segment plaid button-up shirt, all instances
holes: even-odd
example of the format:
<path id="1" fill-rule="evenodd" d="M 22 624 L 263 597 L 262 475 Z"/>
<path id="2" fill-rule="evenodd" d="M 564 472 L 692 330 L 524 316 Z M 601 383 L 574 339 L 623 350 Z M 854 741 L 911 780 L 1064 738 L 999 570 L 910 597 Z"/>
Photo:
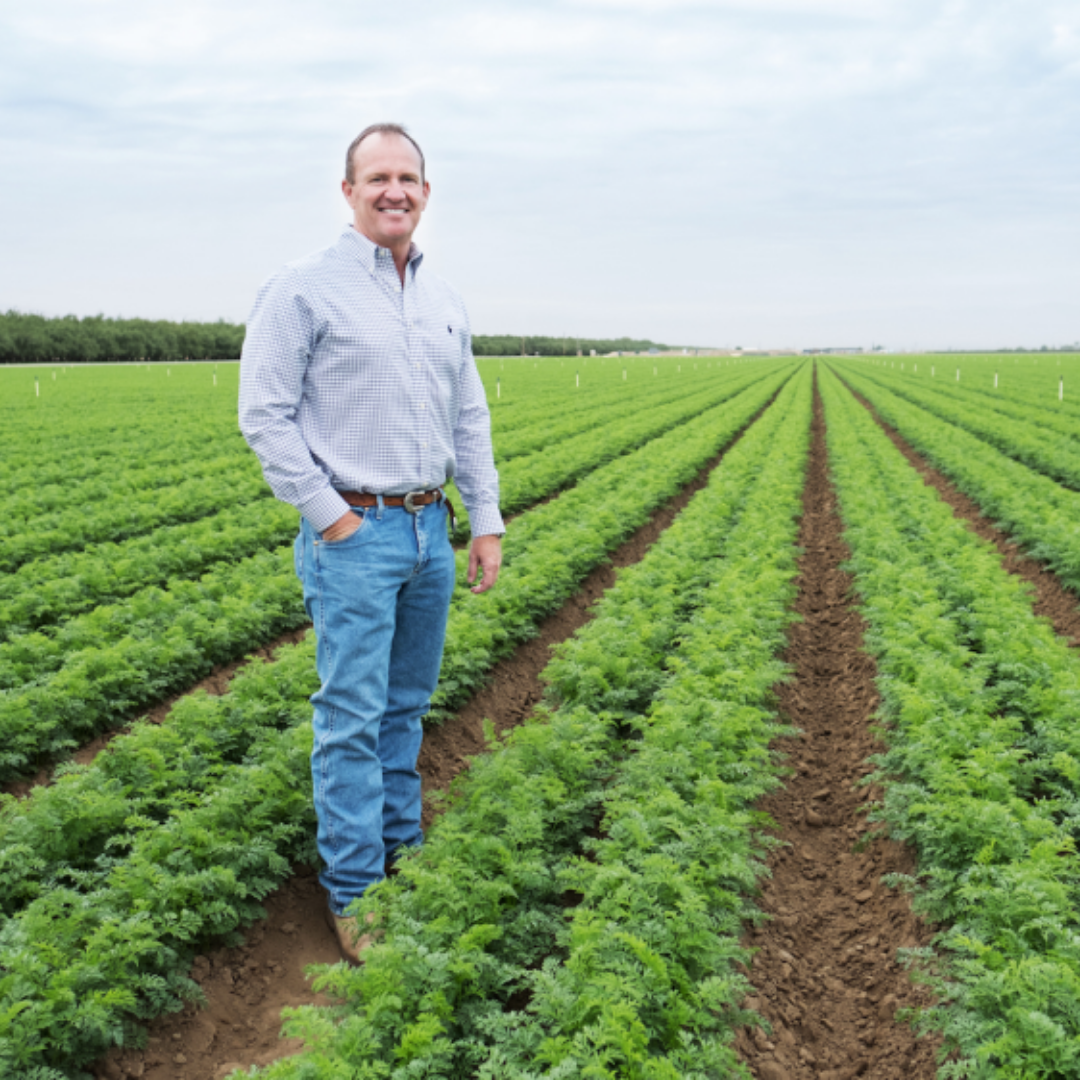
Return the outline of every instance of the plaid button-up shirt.
<path id="1" fill-rule="evenodd" d="M 504 532 L 498 505 L 498 479 L 492 452 L 489 409 L 471 350 L 471 335 L 465 307 L 457 293 L 441 279 L 421 269 L 422 254 L 413 246 L 403 286 L 389 250 L 377 246 L 349 225 L 334 245 L 285 266 L 262 287 L 248 321 L 240 368 L 240 426 L 275 496 L 297 507 L 317 531 L 323 531 L 350 509 L 339 491 L 362 491 L 386 495 L 436 487 L 452 476 L 468 509 L 473 536 Z"/>

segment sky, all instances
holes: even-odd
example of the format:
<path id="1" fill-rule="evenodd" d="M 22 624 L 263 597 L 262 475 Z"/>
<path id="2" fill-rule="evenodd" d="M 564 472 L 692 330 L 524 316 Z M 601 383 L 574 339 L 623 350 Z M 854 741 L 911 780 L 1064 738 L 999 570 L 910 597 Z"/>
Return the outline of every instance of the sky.
<path id="1" fill-rule="evenodd" d="M 61 314 L 243 321 L 260 284 L 283 264 L 334 242 L 350 215 L 340 191 L 345 147 L 371 121 L 403 121 L 424 148 L 433 193 L 416 235 L 427 267 L 451 281 L 466 299 L 474 332 L 646 338 L 670 344 L 745 348 L 881 346 L 898 349 L 1032 347 L 1080 342 L 1080 4 L 1073 0 L 620 0 L 352 2 L 55 0 L 48 4 L 6 4 L 0 17 L 0 308 Z"/>

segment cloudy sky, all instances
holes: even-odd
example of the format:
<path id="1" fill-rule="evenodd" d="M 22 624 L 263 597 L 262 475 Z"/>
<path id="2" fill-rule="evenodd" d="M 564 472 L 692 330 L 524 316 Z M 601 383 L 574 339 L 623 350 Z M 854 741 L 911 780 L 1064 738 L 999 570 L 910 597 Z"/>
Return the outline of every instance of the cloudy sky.
<path id="1" fill-rule="evenodd" d="M 432 267 L 463 291 L 476 333 L 627 334 L 680 344 L 761 346 L 866 345 L 907 348 L 1059 344 L 1080 340 L 1080 2 L 1067 0 L 555 0 L 547 2 L 279 0 L 55 0 L 47 4 L 7 4 L 0 18 L 0 309 L 153 317 L 243 320 L 259 284 L 280 264 L 332 242 L 349 215 L 339 192 L 344 146 L 367 123 L 390 118 L 408 124 L 427 154 L 433 196 L 417 237 Z"/>

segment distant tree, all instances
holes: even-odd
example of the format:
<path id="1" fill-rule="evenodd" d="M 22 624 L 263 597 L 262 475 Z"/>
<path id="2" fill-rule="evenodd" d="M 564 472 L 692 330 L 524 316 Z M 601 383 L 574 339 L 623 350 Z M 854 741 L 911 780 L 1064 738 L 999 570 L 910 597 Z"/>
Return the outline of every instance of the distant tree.
<path id="1" fill-rule="evenodd" d="M 245 326 L 220 320 L 210 323 L 136 319 L 114 319 L 99 315 L 80 318 L 73 315 L 50 318 L 11 310 L 0 314 L 0 364 L 43 362 L 57 360 L 67 363 L 111 361 L 176 361 L 184 358 L 222 360 L 239 358 L 245 334 Z M 471 339 L 476 356 L 576 356 L 580 353 L 643 352 L 653 348 L 663 351 L 672 347 L 648 340 L 626 338 L 610 339 L 507 335 L 478 335 Z"/>

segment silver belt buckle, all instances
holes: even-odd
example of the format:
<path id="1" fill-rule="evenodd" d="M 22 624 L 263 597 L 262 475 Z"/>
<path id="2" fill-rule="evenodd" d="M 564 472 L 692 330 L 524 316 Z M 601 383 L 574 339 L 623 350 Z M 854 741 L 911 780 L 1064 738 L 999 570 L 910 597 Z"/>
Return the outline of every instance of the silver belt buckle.
<path id="1" fill-rule="evenodd" d="M 414 504 L 414 498 L 428 494 L 423 490 L 406 493 L 403 504 L 405 511 L 411 514 L 415 514 L 421 509 Z"/>

